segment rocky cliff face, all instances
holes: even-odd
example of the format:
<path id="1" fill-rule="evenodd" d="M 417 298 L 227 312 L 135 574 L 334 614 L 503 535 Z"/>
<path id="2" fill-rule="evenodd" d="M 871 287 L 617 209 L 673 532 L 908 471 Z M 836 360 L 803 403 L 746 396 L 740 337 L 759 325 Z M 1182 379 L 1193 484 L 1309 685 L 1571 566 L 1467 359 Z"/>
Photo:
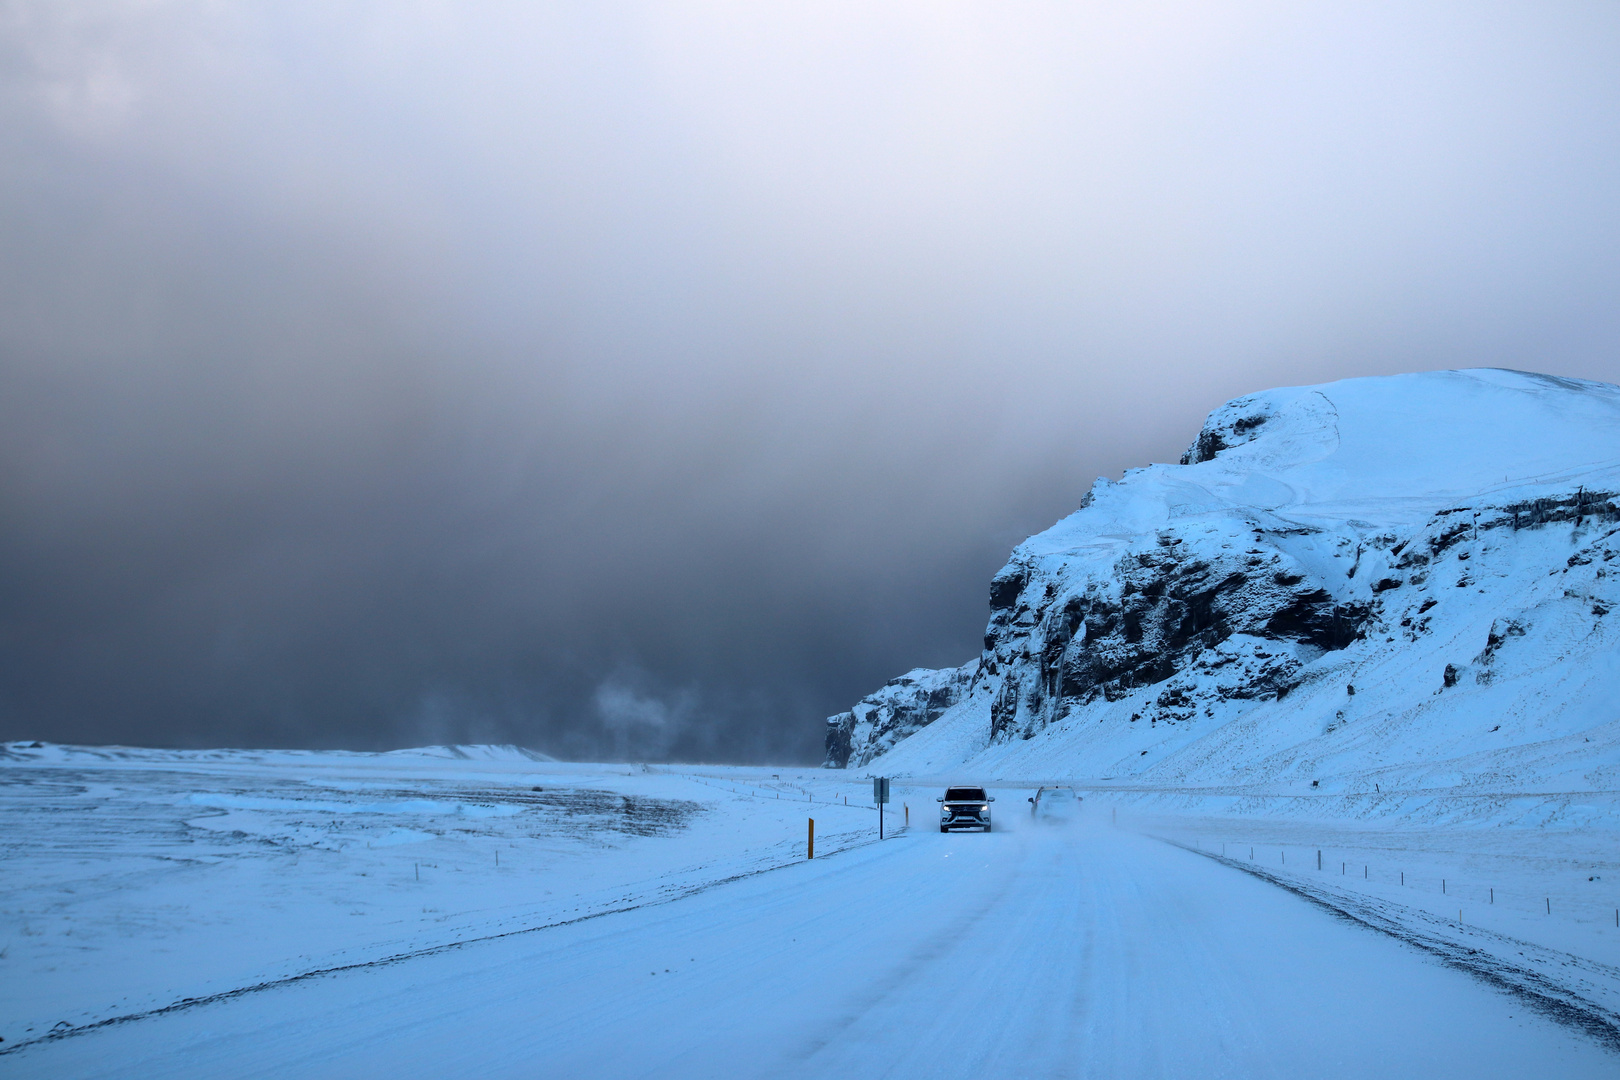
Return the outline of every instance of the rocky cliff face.
<path id="1" fill-rule="evenodd" d="M 1236 400 L 1213 412 L 1180 463 L 1130 471 L 1121 482 L 1098 481 L 1076 514 L 1020 546 L 990 584 L 990 621 L 979 660 L 946 672 L 914 671 L 828 722 L 828 767 L 863 766 L 891 750 L 890 768 L 915 755 L 902 742 L 945 716 L 953 735 L 928 736 L 935 763 L 1033 740 L 1068 744 L 1075 764 L 1103 775 L 1162 767 L 1171 756 L 1213 767 L 1194 745 L 1235 720 L 1315 710 L 1326 716 L 1312 738 L 1341 726 L 1360 681 L 1358 709 L 1396 709 L 1463 683 L 1490 686 L 1496 654 L 1534 622 L 1582 639 L 1564 653 L 1613 650 L 1604 618 L 1616 602 L 1620 469 L 1620 388 L 1502 371 L 1436 373 L 1269 392 Z M 1398 658 L 1436 668 L 1419 685 L 1372 684 L 1378 664 Z M 1317 700 L 1317 691 L 1331 681 L 1339 698 Z"/>
<path id="2" fill-rule="evenodd" d="M 862 767 L 906 737 L 936 720 L 960 701 L 978 673 L 979 661 L 973 661 L 960 668 L 937 670 L 919 668 L 891 681 L 878 691 L 862 699 L 850 710 L 828 718 L 825 742 L 827 768 Z"/>

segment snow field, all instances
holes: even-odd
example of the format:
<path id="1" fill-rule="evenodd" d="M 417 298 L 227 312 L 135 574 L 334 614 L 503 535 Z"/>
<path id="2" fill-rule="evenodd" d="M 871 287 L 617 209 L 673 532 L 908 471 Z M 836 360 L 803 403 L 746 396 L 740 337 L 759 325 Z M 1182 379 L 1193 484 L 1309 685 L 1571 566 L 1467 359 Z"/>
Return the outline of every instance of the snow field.
<path id="1" fill-rule="evenodd" d="M 818 854 L 875 836 L 868 783 L 811 770 L 649 769 L 432 754 L 191 753 L 10 745 L 0 755 L 0 1050 L 62 1026 L 73 1028 L 299 974 L 667 899 L 712 880 L 804 858 L 806 817 L 816 817 Z"/>
<path id="2" fill-rule="evenodd" d="M 1 1060 L 18 1077 L 631 1077 L 1027 1077 L 1612 1077 L 1617 1055 L 1569 1026 L 1552 1023 L 1521 996 L 1495 989 L 1389 937 L 1333 917 L 1286 891 L 1193 853 L 1120 828 L 1094 807 L 1072 828 L 1038 828 L 1003 812 L 998 833 L 942 835 L 916 824 L 884 844 L 858 843 L 828 857 L 715 883 L 676 900 L 292 985 L 26 1048 Z M 702 782 L 751 793 L 719 804 L 729 827 L 779 801 L 761 776 L 705 772 Z M 1001 788 L 996 809 L 1023 806 L 1021 790 Z"/>

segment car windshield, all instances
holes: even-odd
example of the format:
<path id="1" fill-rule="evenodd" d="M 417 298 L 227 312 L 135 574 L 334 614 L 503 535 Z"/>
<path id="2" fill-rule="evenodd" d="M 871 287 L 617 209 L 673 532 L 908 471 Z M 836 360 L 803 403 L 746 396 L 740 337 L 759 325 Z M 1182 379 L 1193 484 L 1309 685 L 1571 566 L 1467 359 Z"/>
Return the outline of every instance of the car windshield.
<path id="1" fill-rule="evenodd" d="M 954 787 L 946 790 L 945 801 L 974 801 L 981 802 L 985 801 L 985 792 L 979 788 Z"/>

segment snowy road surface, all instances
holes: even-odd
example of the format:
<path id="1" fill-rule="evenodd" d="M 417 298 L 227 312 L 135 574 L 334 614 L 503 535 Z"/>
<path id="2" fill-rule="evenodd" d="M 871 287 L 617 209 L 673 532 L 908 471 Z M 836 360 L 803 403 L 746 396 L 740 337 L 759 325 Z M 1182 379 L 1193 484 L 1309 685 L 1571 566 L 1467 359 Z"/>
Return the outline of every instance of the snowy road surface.
<path id="1" fill-rule="evenodd" d="M 1037 829 L 1004 814 L 1007 832 L 943 836 L 916 828 L 887 841 L 717 884 L 683 898 L 378 967 L 327 976 L 33 1046 L 0 1059 L 0 1074 L 18 1077 L 659 1077 L 1280 1077 L 1616 1077 L 1620 1055 L 1415 949 L 1346 921 L 1271 885 L 1192 853 L 1088 819 L 1070 830 Z"/>

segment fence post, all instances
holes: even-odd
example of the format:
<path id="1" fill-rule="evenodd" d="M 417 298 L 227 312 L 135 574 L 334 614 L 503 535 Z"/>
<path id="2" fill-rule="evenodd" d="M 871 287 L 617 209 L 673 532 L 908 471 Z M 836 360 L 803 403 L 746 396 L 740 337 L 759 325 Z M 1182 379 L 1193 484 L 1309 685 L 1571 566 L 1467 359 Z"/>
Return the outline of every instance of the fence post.
<path id="1" fill-rule="evenodd" d="M 808 818 L 808 825 L 807 859 L 813 859 L 814 853 L 814 835 L 815 823 L 813 818 Z"/>

